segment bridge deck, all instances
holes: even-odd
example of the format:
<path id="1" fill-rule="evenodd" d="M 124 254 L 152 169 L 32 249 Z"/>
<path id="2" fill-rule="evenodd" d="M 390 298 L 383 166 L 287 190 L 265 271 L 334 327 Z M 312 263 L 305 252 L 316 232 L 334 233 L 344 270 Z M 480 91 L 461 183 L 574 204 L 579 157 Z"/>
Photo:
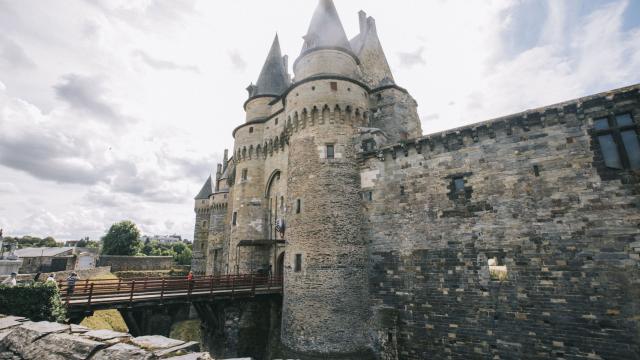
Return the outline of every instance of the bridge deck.
<path id="1" fill-rule="evenodd" d="M 200 299 L 204 297 L 225 298 L 243 297 L 267 294 L 278 294 L 282 292 L 282 278 L 250 274 L 245 275 L 212 276 L 198 277 L 190 281 L 183 277 L 136 278 L 132 279 L 102 280 L 80 280 L 71 291 L 65 282 L 59 282 L 62 299 L 70 311 L 96 310 L 106 308 L 129 307 L 139 303 L 160 302 L 188 301 Z"/>

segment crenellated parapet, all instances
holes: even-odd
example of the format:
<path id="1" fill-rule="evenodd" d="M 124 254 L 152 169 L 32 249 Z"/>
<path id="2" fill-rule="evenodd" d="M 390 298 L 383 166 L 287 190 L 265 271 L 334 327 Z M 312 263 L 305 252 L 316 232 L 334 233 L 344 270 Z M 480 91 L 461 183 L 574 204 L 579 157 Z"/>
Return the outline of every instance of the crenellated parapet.
<path id="1" fill-rule="evenodd" d="M 545 134 L 539 134 L 533 131 L 547 127 L 559 125 L 572 125 L 581 123 L 586 126 L 590 126 L 594 117 L 600 117 L 608 115 L 616 115 L 614 110 L 627 103 L 640 101 L 640 85 L 627 87 L 523 112 L 494 119 L 399 142 L 371 151 L 363 152 L 364 158 L 378 157 L 381 161 L 389 157 L 393 159 L 400 157 L 408 156 L 410 150 L 414 151 L 419 154 L 451 152 L 456 151 L 489 139 L 496 139 L 507 136 L 511 137 L 515 134 L 519 135 L 516 140 L 521 141 L 532 140 Z"/>
<path id="2" fill-rule="evenodd" d="M 303 130 L 308 127 L 325 125 L 344 124 L 349 123 L 356 127 L 367 126 L 369 118 L 368 108 L 354 107 L 350 105 L 338 104 L 319 103 L 291 111 L 287 118 L 286 132 L 290 134 Z"/>

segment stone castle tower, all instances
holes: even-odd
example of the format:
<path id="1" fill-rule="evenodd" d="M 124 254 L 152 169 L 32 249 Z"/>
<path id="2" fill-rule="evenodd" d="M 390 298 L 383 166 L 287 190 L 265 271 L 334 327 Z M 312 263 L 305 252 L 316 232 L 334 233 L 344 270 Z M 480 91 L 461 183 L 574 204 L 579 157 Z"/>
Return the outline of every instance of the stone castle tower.
<path id="1" fill-rule="evenodd" d="M 638 358 L 640 321 L 637 287 L 640 277 L 640 122 L 640 84 L 433 134 L 423 136 L 414 98 L 395 82 L 378 36 L 374 19 L 359 12 L 359 34 L 348 40 L 332 0 L 320 0 L 305 36 L 301 52 L 292 63 L 293 77 L 276 35 L 256 83 L 249 86 L 245 121 L 233 130 L 234 148 L 196 196 L 193 269 L 197 275 L 271 273 L 284 279 L 281 313 L 269 318 L 279 324 L 279 346 L 287 358 L 322 359 L 530 358 L 539 360 L 558 357 L 605 359 Z"/>
<path id="2" fill-rule="evenodd" d="M 311 353 L 353 356 L 367 349 L 367 249 L 361 229 L 363 220 L 358 154 L 383 146 L 387 142 L 421 136 L 421 130 L 414 100 L 404 89 L 396 85 L 378 38 L 374 19 L 363 12 L 359 13 L 360 33 L 349 41 L 332 0 L 321 0 L 311 20 L 300 55 L 293 62 L 294 79 L 288 74 L 288 56 L 282 56 L 278 36 L 274 39 L 256 84 L 248 87 L 249 98 L 245 103 L 246 121 L 232 132 L 235 140 L 233 156 L 219 165 L 215 180 L 209 177 L 195 200 L 196 217 L 193 269 L 196 274 L 245 273 L 270 270 L 284 277 L 284 297 L 282 321 L 282 343 L 294 353 Z M 278 219 L 287 226 L 284 237 L 274 229 Z"/>

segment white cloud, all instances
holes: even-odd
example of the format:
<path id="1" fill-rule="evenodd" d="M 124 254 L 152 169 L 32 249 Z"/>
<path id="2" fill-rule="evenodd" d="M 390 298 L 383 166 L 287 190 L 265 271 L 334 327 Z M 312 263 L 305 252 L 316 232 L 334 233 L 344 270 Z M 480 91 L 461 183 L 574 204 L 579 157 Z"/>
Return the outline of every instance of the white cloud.
<path id="1" fill-rule="evenodd" d="M 0 182 L 0 194 L 4 193 L 5 194 L 16 194 L 19 192 L 18 187 L 14 184 L 10 182 Z"/>

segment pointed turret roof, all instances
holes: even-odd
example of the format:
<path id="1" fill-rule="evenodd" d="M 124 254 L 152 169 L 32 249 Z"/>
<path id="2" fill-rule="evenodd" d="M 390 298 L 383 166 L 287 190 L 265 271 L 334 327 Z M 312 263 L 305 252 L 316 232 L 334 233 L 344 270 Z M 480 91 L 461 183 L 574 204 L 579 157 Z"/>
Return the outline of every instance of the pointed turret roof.
<path id="1" fill-rule="evenodd" d="M 276 34 L 267 57 L 261 71 L 256 85 L 253 85 L 248 88 L 250 97 L 260 95 L 272 95 L 277 96 L 283 93 L 288 87 L 290 81 L 286 66 L 286 59 L 282 56 L 279 42 L 278 35 Z"/>
<path id="2" fill-rule="evenodd" d="M 332 0 L 320 0 L 312 18 L 307 34 L 303 37 L 305 41 L 302 50 L 303 53 L 315 48 L 326 47 L 336 47 L 351 51 L 350 45 L 339 17 L 338 13 Z"/>
<path id="3" fill-rule="evenodd" d="M 378 36 L 374 18 L 368 17 L 364 11 L 359 11 L 360 23 L 360 33 L 350 41 L 353 50 L 361 61 L 361 67 L 363 71 L 362 79 L 366 84 L 372 88 L 395 84 L 393 76 L 382 47 Z"/>
<path id="4" fill-rule="evenodd" d="M 195 198 L 195 200 L 199 200 L 208 199 L 209 197 L 213 192 L 212 183 L 212 179 L 210 175 L 202 187 L 202 188 L 198 194 Z"/>

